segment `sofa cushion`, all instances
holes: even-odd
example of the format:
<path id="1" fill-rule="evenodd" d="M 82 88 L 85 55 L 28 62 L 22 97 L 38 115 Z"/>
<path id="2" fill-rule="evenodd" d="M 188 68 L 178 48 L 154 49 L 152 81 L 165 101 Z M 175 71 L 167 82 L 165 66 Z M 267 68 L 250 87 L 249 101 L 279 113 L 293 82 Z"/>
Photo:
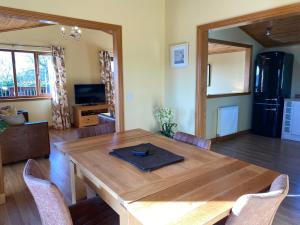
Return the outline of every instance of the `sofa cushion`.
<path id="1" fill-rule="evenodd" d="M 45 156 L 50 154 L 49 132 L 48 127 L 48 122 L 37 122 L 35 123 L 25 123 L 24 125 L 12 126 L 8 127 L 0 136 L 0 140 L 2 156 L 2 160 L 3 164 L 7 164 L 29 159 L 34 158 Z"/>
<path id="2" fill-rule="evenodd" d="M 17 111 L 16 107 L 12 106 L 4 106 L 6 107 L 1 107 L 0 110 L 0 114 L 5 115 L 17 115 Z"/>
<path id="3" fill-rule="evenodd" d="M 24 114 L 12 115 L 8 115 L 0 114 L 0 119 L 4 121 L 9 125 L 21 125 L 25 123 L 25 119 L 23 115 Z"/>

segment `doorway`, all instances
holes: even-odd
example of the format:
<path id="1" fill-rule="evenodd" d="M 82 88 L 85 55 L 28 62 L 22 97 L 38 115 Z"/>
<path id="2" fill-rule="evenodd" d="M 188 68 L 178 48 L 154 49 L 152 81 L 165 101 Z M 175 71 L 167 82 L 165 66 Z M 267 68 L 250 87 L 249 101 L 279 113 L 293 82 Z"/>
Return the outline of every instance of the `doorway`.
<path id="1" fill-rule="evenodd" d="M 43 13 L 11 8 L 5 7 L 0 7 L 0 15 L 26 20 L 38 23 L 62 25 L 67 26 L 84 28 L 89 29 L 102 31 L 112 36 L 113 42 L 113 53 L 114 71 L 115 97 L 115 107 L 116 127 L 116 131 L 119 132 L 124 131 L 125 127 L 124 116 L 124 104 L 123 81 L 123 77 L 122 44 L 122 28 L 120 25 L 110 24 L 93 21 L 79 19 L 61 16 Z"/>
<path id="2" fill-rule="evenodd" d="M 195 134 L 198 136 L 206 136 L 206 117 L 207 95 L 207 81 L 208 55 L 209 31 L 246 25 L 254 24 L 254 23 L 266 21 L 300 14 L 300 3 L 293 4 L 268 10 L 263 11 L 242 16 L 197 26 L 197 63 L 196 86 L 196 92 L 195 115 Z"/>

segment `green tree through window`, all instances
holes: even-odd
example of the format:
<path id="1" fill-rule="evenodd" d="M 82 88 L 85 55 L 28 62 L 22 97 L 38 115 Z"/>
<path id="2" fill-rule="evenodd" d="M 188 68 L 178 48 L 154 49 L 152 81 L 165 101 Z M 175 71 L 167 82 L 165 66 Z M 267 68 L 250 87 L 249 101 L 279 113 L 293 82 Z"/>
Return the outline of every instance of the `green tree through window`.
<path id="1" fill-rule="evenodd" d="M 54 70 L 53 71 L 52 57 L 50 53 L 30 52 L 17 51 L 11 50 L 12 51 L 6 50 L 8 51 L 0 51 L 0 98 L 6 98 L 29 97 L 50 96 L 50 84 L 51 74 Z"/>
<path id="2" fill-rule="evenodd" d="M 9 97 L 14 96 L 14 81 L 12 61 L 12 56 L 11 52 L 7 51 L 0 51 L 0 97 Z"/>

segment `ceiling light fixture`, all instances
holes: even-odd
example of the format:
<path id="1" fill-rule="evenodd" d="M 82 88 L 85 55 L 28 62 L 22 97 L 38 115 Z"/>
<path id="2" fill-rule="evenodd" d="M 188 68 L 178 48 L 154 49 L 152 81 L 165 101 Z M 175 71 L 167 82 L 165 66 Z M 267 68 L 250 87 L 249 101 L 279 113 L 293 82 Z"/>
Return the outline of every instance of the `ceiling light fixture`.
<path id="1" fill-rule="evenodd" d="M 265 36 L 270 37 L 272 34 L 272 27 L 270 27 L 266 29 Z"/>
<path id="2" fill-rule="evenodd" d="M 75 40 L 79 41 L 81 37 L 82 32 L 80 28 L 77 26 L 73 26 L 75 27 L 72 27 L 69 34 L 67 36 L 66 32 L 66 28 L 65 27 L 61 27 L 61 33 L 63 38 L 66 39 L 69 37 Z"/>
<path id="3" fill-rule="evenodd" d="M 40 23 L 52 25 L 57 25 L 58 23 L 58 22 L 47 20 L 39 20 Z"/>

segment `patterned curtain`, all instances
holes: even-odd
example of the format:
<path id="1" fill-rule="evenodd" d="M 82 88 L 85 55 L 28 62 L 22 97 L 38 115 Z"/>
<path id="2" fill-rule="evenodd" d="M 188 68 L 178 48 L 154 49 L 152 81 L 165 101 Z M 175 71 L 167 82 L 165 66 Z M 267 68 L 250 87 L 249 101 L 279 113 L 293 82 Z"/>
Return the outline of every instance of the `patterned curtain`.
<path id="1" fill-rule="evenodd" d="M 112 60 L 110 55 L 108 51 L 99 51 L 100 63 L 100 82 L 104 84 L 105 84 L 106 98 L 107 103 L 111 105 L 110 109 L 109 110 L 112 116 L 113 115 L 114 116 L 115 115 L 114 106 L 115 100 L 114 89 L 113 74 L 111 64 Z"/>
<path id="2" fill-rule="evenodd" d="M 70 118 L 67 95 L 66 84 L 66 75 L 64 59 L 64 49 L 59 46 L 52 46 L 52 51 L 54 70 L 53 79 L 50 79 L 54 82 L 52 86 L 52 112 L 53 126 L 55 129 L 59 129 L 63 130 L 71 127 Z"/>

